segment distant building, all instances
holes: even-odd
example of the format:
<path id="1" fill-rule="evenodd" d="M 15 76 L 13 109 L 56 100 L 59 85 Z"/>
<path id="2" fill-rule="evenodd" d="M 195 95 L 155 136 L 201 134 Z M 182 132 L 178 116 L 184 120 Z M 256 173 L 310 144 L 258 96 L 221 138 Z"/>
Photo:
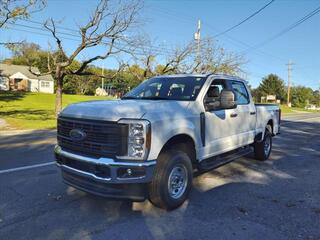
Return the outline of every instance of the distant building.
<path id="1" fill-rule="evenodd" d="M 32 66 L 32 72 L 29 71 L 29 66 L 20 65 L 0 64 L 0 90 L 19 91 L 41 92 L 48 93 L 54 93 L 54 80 L 51 75 L 39 76 L 35 74 L 40 74 L 38 68 Z"/>
<path id="2" fill-rule="evenodd" d="M 312 104 L 308 104 L 305 108 L 305 109 L 310 110 L 320 110 L 320 107 L 315 106 L 317 105 Z"/>
<path id="3" fill-rule="evenodd" d="M 279 102 L 281 101 L 276 99 L 276 95 L 269 95 L 265 96 L 262 96 L 261 98 L 261 102 L 272 103 L 281 103 Z"/>

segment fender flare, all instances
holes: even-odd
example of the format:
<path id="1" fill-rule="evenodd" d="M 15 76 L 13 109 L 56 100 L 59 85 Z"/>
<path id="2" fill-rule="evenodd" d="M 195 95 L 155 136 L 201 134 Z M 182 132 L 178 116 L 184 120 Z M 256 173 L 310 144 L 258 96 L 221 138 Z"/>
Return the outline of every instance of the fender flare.
<path id="1" fill-rule="evenodd" d="M 263 131 L 257 134 L 256 135 L 254 139 L 254 142 L 262 142 L 264 138 L 266 128 L 271 134 L 272 132 L 272 127 L 268 124 L 267 124 Z"/>

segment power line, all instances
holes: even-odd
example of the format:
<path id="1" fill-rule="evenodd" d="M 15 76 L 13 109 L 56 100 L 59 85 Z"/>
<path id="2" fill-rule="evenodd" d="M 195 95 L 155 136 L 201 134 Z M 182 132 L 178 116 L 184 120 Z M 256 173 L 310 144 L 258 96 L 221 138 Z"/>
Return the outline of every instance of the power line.
<path id="1" fill-rule="evenodd" d="M 61 36 L 60 37 L 61 39 L 74 41 L 77 42 L 81 41 L 81 37 L 79 35 L 68 33 L 57 31 L 58 34 L 62 35 L 66 35 L 69 37 Z M 164 49 L 156 46 L 152 46 L 148 47 L 144 46 L 145 49 L 148 50 L 152 51 L 157 54 L 171 54 L 174 52 L 167 49 Z M 40 27 L 31 26 L 22 24 L 14 23 L 16 24 L 9 24 L 12 26 L 18 26 L 31 29 L 40 31 L 45 32 L 49 32 L 45 29 Z M 50 34 L 36 32 L 34 31 L 30 31 L 23 29 L 19 29 L 11 27 L 8 27 L 8 29 L 11 29 L 17 31 L 21 31 L 36 34 L 44 36 L 52 37 L 51 36 Z M 145 53 L 141 52 L 137 55 L 145 55 Z M 118 44 L 119 47 L 124 47 L 124 45 L 122 44 Z M 105 44 L 109 44 L 110 43 L 104 42 Z M 70 38 L 70 36 L 72 37 L 76 37 L 74 38 Z M 135 49 L 135 53 L 137 53 L 136 51 Z"/>
<path id="2" fill-rule="evenodd" d="M 247 17 L 241 21 L 237 24 L 219 33 L 214 36 L 215 37 L 217 37 L 225 34 L 226 33 L 231 31 L 244 23 L 255 16 L 261 12 L 275 1 L 276 0 L 272 0 L 258 10 Z"/>
<path id="3" fill-rule="evenodd" d="M 194 19 L 190 15 L 184 14 L 183 15 L 178 17 L 176 13 L 178 13 L 171 10 L 173 9 L 166 9 L 158 7 L 156 8 L 154 7 L 150 7 L 152 8 L 163 14 L 165 14 L 170 17 L 179 19 L 180 21 L 183 20 L 186 22 L 190 22 L 194 23 Z M 222 36 L 226 38 L 226 40 L 236 46 L 238 46 L 248 48 L 253 48 L 253 46 L 246 43 L 227 34 L 223 34 L 225 35 L 218 36 L 218 38 Z M 282 63 L 286 62 L 287 60 L 283 58 L 274 55 L 261 50 L 259 50 L 254 53 L 254 54 L 262 56 L 266 56 L 274 59 L 277 60 Z M 208 23 L 204 22 L 202 26 L 206 26 L 214 32 L 218 32 L 221 30 L 219 30 L 212 25 Z M 245 51 L 245 49 L 241 54 L 247 54 L 243 52 Z M 171 12 L 172 14 L 169 13 Z"/>
<path id="4" fill-rule="evenodd" d="M 48 32 L 46 31 L 48 30 L 43 28 L 43 22 L 35 21 L 27 19 L 21 19 L 21 21 L 29 22 L 34 24 L 41 25 L 42 27 L 42 28 L 38 27 L 28 26 L 20 24 L 15 23 L 14 25 L 21 26 L 29 28 L 36 28 L 39 30 Z M 79 33 L 79 31 L 75 30 L 74 29 L 65 27 L 58 26 L 55 28 L 60 29 L 66 30 L 70 32 L 68 33 L 66 33 L 59 31 L 61 32 L 56 32 L 63 35 L 67 35 L 76 37 L 80 37 L 80 36 L 75 34 L 75 33 Z M 171 54 L 174 52 L 172 51 L 171 51 L 166 48 L 161 47 L 153 45 L 149 46 L 145 46 L 143 47 L 148 49 L 146 50 L 157 50 L 155 51 L 163 50 L 163 53 Z M 74 32 L 74 34 L 70 33 L 71 32 Z"/>
<path id="5" fill-rule="evenodd" d="M 172 11 L 172 9 L 168 9 L 157 7 L 158 8 L 152 7 L 150 8 L 156 9 L 158 13 L 162 13 L 167 15 L 171 17 L 179 19 L 179 21 L 183 20 L 186 22 L 194 22 L 194 17 L 184 13 L 180 16 L 178 17 L 177 11 Z M 235 45 L 242 46 L 246 47 L 250 49 L 254 47 L 254 46 L 248 44 L 227 34 L 222 35 L 230 42 Z M 261 50 L 256 50 L 254 53 L 258 55 L 269 57 L 274 59 L 282 63 L 286 62 L 288 60 L 283 58 L 269 53 Z M 218 29 L 211 25 L 207 23 L 203 23 L 204 26 L 206 26 L 213 31 L 217 33 Z M 217 34 L 214 36 L 218 37 L 222 37 Z M 246 52 L 242 52 L 242 54 L 247 54 Z M 256 65 L 256 62 L 252 64 Z M 270 3 L 269 5 L 272 3 L 268 2 Z"/>
<path id="6" fill-rule="evenodd" d="M 156 54 L 161 54 L 167 53 L 167 55 L 170 51 L 171 55 L 174 52 L 167 49 L 161 48 L 157 46 L 151 46 L 146 48 L 152 51 Z M 20 26 L 38 30 L 47 32 L 47 30 L 43 28 L 43 24 L 44 23 L 35 21 L 29 20 L 22 20 L 28 22 L 35 24 L 38 24 L 42 26 L 42 28 L 33 26 L 29 26 L 20 24 Z M 224 35 L 226 36 L 234 42 L 235 42 L 244 46 L 246 46 L 250 47 L 250 45 L 246 43 L 231 37 L 226 34 Z M 22 31 L 40 35 L 52 37 L 51 36 L 50 34 L 46 34 L 18 29 L 11 29 L 17 31 Z M 63 29 L 69 32 L 73 32 L 78 33 L 80 32 L 73 29 L 64 27 L 62 27 L 59 23 L 57 29 Z M 267 55 L 280 61 L 284 60 L 281 58 L 262 51 L 257 52 L 264 55 Z M 64 32 L 58 31 L 56 32 L 62 35 L 66 35 L 78 38 L 81 37 L 78 35 Z M 140 51 L 139 49 L 139 53 L 136 48 L 134 51 L 137 55 L 144 56 L 145 56 L 145 53 Z M 78 41 L 80 40 L 63 37 L 60 38 L 73 41 Z M 216 31 L 216 29 L 212 26 L 208 24 L 204 24 L 206 25 Z M 184 18 L 188 21 L 190 21 L 190 19 Z"/>
<path id="7" fill-rule="evenodd" d="M 301 24 L 309 19 L 320 12 L 320 6 L 318 7 L 294 23 L 287 27 L 282 30 L 268 39 L 255 46 L 244 51 L 244 53 L 246 53 L 250 51 L 255 50 L 262 47 L 263 46 L 280 37 L 293 29 L 297 27 Z"/>
<path id="8" fill-rule="evenodd" d="M 25 32 L 34 34 L 48 37 L 50 37 L 52 36 L 48 33 L 39 32 L 23 29 L 19 29 L 14 27 L 8 26 L 7 29 L 8 29 L 21 32 Z M 76 42 L 79 42 L 79 39 L 72 38 L 68 37 L 59 37 L 62 39 L 68 40 Z M 135 50 L 135 54 L 139 56 L 145 56 L 145 53 L 144 53 L 140 51 Z M 36 28 L 34 29 L 39 30 L 41 29 Z M 40 30 L 42 31 L 46 31 L 43 29 Z M 163 52 L 160 52 L 160 54 L 163 54 Z"/>
<path id="9" fill-rule="evenodd" d="M 42 25 L 45 23 L 37 21 L 28 19 L 19 19 L 22 21 L 36 24 L 44 26 Z M 59 26 L 59 28 L 64 30 L 71 31 L 77 33 L 80 31 L 75 30 L 71 28 L 70 28 Z"/>

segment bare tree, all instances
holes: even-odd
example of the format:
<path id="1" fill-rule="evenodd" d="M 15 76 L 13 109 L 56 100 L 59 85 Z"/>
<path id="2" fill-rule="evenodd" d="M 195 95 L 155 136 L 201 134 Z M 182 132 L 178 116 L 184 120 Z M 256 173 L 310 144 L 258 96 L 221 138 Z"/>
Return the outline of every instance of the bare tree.
<path id="1" fill-rule="evenodd" d="M 18 0 L 0 0 L 0 28 L 2 28 L 6 26 L 6 24 L 15 22 L 17 19 L 28 18 L 31 14 L 42 10 L 46 5 L 46 0 L 29 0 L 22 2 L 24 1 Z"/>
<path id="2" fill-rule="evenodd" d="M 4 28 L 9 24 L 13 24 L 16 20 L 29 18 L 31 14 L 40 11 L 44 9 L 46 5 L 46 0 L 28 0 L 24 1 L 18 0 L 0 0 L 0 29 Z M 24 41 L 11 41 L 9 42 L 0 42 L 0 45 L 4 45 L 8 47 L 13 47 L 18 44 L 22 43 Z"/>
<path id="3" fill-rule="evenodd" d="M 144 70 L 141 72 L 135 72 L 131 71 L 140 81 L 150 76 L 167 74 L 186 73 L 219 73 L 236 75 L 237 74 L 242 73 L 241 67 L 245 62 L 242 56 L 225 50 L 217 45 L 212 39 L 208 38 L 201 41 L 200 59 L 197 50 L 197 46 L 193 41 L 181 47 L 177 47 L 172 51 L 168 50 L 162 53 L 152 48 L 151 44 L 145 45 L 145 49 L 142 54 L 142 57 L 140 52 L 139 56 L 134 58 L 136 63 Z M 159 62 L 157 60 L 161 54 L 165 61 Z"/>
<path id="4" fill-rule="evenodd" d="M 79 27 L 79 32 L 80 42 L 70 54 L 66 51 L 63 45 L 63 38 L 60 37 L 57 29 L 56 22 L 52 19 L 45 22 L 44 26 L 51 34 L 56 43 L 57 50 L 56 54 L 52 54 L 48 63 L 48 72 L 43 74 L 50 74 L 54 75 L 56 82 L 56 100 L 55 111 L 57 115 L 60 112 L 62 107 L 62 96 L 63 80 L 66 75 L 77 75 L 81 76 L 86 75 L 93 75 L 94 73 L 87 71 L 87 67 L 95 61 L 109 58 L 128 51 L 134 42 L 127 35 L 137 22 L 137 17 L 141 7 L 140 2 L 135 1 L 123 3 L 120 1 L 116 4 L 111 4 L 110 0 L 101 0 L 93 12 L 88 21 L 85 25 Z M 78 68 L 74 69 L 70 69 L 70 65 L 84 52 L 88 53 L 88 50 L 98 46 L 103 49 L 101 54 L 91 56 L 82 61 Z M 119 68 L 118 72 L 123 67 L 122 64 Z"/>
<path id="5" fill-rule="evenodd" d="M 246 62 L 243 56 L 235 53 L 226 51 L 225 49 L 216 44 L 211 38 L 207 38 L 202 41 L 201 48 L 200 57 L 201 55 L 201 60 L 198 65 L 196 69 L 194 69 L 195 72 L 206 73 L 208 72 L 213 73 L 219 73 L 224 74 L 237 75 L 243 73 L 243 71 L 241 68 Z"/>

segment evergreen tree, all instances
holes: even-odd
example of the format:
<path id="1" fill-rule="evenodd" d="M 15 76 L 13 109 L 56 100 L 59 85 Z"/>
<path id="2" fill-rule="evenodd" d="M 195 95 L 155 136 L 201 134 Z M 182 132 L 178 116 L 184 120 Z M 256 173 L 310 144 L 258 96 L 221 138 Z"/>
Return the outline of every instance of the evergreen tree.
<path id="1" fill-rule="evenodd" d="M 271 95 L 275 95 L 278 100 L 284 101 L 286 94 L 284 82 L 282 79 L 275 74 L 269 74 L 269 75 L 263 78 L 257 90 L 258 93 L 257 94 L 259 97 L 264 96 Z"/>

